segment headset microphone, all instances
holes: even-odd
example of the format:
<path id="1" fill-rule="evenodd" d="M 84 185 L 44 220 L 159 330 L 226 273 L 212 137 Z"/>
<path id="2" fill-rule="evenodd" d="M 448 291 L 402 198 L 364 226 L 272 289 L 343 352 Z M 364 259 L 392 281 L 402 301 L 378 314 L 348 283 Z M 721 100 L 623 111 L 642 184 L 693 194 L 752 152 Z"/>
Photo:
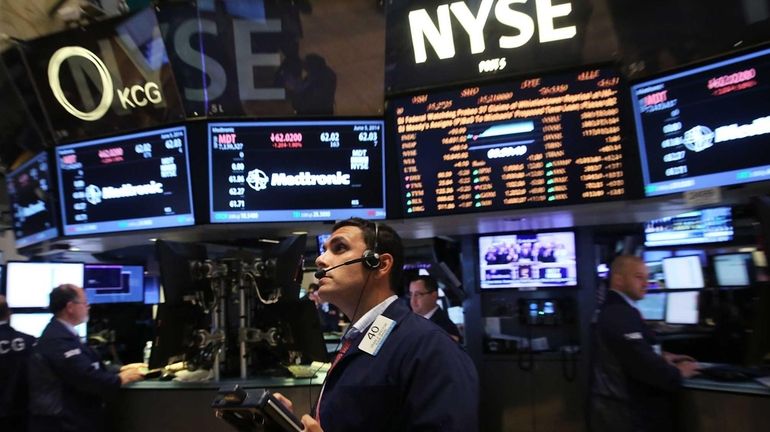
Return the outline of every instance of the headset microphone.
<path id="1" fill-rule="evenodd" d="M 320 269 L 315 272 L 314 275 L 316 279 L 320 279 L 324 277 L 327 273 L 339 267 L 353 264 L 361 262 L 365 260 L 365 257 L 360 257 L 362 258 L 353 259 L 332 267 L 324 269 Z"/>

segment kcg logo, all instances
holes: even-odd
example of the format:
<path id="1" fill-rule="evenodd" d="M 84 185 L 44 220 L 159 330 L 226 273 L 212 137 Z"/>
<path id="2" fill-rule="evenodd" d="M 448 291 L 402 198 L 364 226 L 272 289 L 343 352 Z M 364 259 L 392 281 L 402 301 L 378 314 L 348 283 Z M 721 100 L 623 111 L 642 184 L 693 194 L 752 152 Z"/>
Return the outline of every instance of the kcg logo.
<path id="1" fill-rule="evenodd" d="M 68 113 L 80 119 L 87 121 L 95 121 L 101 119 L 109 109 L 116 93 L 123 109 L 142 107 L 150 103 L 154 105 L 160 104 L 163 100 L 159 85 L 153 82 L 147 82 L 142 86 L 137 84 L 116 90 L 108 68 L 98 56 L 88 49 L 77 46 L 67 46 L 59 49 L 53 54 L 49 62 L 47 72 L 50 87 L 56 100 L 61 104 Z M 77 108 L 67 99 L 61 85 L 60 77 L 60 70 L 65 61 L 73 57 L 80 57 L 86 60 L 96 68 L 102 91 L 101 97 L 95 108 L 90 111 L 83 111 Z"/>

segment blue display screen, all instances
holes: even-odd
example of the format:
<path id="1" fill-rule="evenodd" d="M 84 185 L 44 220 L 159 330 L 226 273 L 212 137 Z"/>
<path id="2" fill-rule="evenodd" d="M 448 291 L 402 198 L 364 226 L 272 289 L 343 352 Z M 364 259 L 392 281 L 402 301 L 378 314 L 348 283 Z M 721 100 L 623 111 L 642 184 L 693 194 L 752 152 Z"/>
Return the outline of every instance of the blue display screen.
<path id="1" fill-rule="evenodd" d="M 60 146 L 56 149 L 57 167 L 60 189 L 60 198 L 64 234 L 68 236 L 135 230 L 164 228 L 193 225 L 194 221 L 189 172 L 186 127 L 174 127 Z"/>
<path id="2" fill-rule="evenodd" d="M 13 225 L 17 249 L 57 237 L 58 233 L 56 222 L 50 177 L 50 167 L 46 153 L 40 153 L 6 176 L 9 197 L 13 219 Z"/>
<path id="3" fill-rule="evenodd" d="M 770 97 L 770 48 L 714 62 L 635 84 L 631 89 L 646 196 L 653 196 L 698 189 L 760 181 L 770 179 L 770 153 L 765 150 L 770 134 L 770 113 L 767 109 L 767 101 Z"/>

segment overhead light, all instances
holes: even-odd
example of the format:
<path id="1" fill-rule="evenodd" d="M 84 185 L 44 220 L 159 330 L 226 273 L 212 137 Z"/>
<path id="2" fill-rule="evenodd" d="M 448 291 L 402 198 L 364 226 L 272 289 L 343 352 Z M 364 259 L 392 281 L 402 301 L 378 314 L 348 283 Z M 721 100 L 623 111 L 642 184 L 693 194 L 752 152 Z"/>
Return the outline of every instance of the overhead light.
<path id="1" fill-rule="evenodd" d="M 293 235 L 305 235 L 309 233 L 306 231 L 295 231 L 290 233 Z"/>
<path id="2" fill-rule="evenodd" d="M 159 239 L 155 238 L 149 238 L 149 241 L 151 242 L 155 242 Z"/>
<path id="3" fill-rule="evenodd" d="M 77 247 L 71 246 L 69 249 L 69 251 L 74 252 L 81 251 L 81 249 Z"/>
<path id="4" fill-rule="evenodd" d="M 259 241 L 259 242 L 275 244 L 279 244 L 280 242 L 281 241 L 270 239 L 261 238 L 257 240 Z"/>

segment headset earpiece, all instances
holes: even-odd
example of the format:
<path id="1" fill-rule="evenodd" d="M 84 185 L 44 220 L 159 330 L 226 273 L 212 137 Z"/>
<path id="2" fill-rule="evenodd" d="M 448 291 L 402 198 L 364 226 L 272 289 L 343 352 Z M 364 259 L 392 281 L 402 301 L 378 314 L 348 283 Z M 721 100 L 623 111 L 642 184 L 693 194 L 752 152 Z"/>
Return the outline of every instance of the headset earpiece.
<path id="1" fill-rule="evenodd" d="M 363 263 L 366 268 L 372 270 L 379 268 L 381 262 L 379 254 L 374 251 L 370 250 L 366 250 L 363 255 Z"/>
<path id="2" fill-rule="evenodd" d="M 378 252 L 378 223 L 374 222 L 375 233 L 374 240 L 374 245 L 373 249 L 365 251 L 363 255 L 363 264 L 367 269 L 372 270 L 379 268 L 381 263 L 380 256 Z"/>

